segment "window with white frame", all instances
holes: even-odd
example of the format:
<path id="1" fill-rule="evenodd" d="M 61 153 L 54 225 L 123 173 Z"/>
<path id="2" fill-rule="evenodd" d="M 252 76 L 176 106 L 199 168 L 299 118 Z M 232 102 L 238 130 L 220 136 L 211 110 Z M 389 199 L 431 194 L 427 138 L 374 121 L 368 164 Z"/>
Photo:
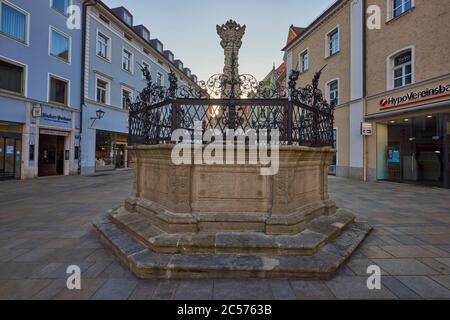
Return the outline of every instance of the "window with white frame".
<path id="1" fill-rule="evenodd" d="M 413 4 L 412 0 L 392 0 L 392 18 L 395 18 L 399 16 L 412 9 L 413 5 Z"/>
<path id="2" fill-rule="evenodd" d="M 157 72 L 157 79 L 156 79 L 157 81 L 156 82 L 158 86 L 163 86 L 164 84 L 164 76 L 161 72 Z"/>
<path id="3" fill-rule="evenodd" d="M 51 7 L 57 11 L 64 15 L 67 15 L 67 10 L 68 8 L 71 4 L 71 0 L 51 0 Z"/>
<path id="4" fill-rule="evenodd" d="M 51 102 L 61 104 L 68 105 L 68 99 L 69 85 L 68 81 L 62 79 L 51 75 L 49 77 L 49 102 Z"/>
<path id="5" fill-rule="evenodd" d="M 122 56 L 122 69 L 123 69 L 129 72 L 132 72 L 132 53 L 126 49 L 123 49 Z"/>
<path id="6" fill-rule="evenodd" d="M 97 78 L 96 81 L 96 100 L 98 103 L 105 104 L 109 104 L 109 98 L 110 82 L 105 79 L 101 78 Z"/>
<path id="7" fill-rule="evenodd" d="M 110 38 L 105 35 L 102 33 L 98 32 L 97 37 L 97 54 L 98 56 L 107 60 L 110 60 L 110 52 L 111 42 Z"/>
<path id="8" fill-rule="evenodd" d="M 132 26 L 132 16 L 129 14 L 125 12 L 124 15 L 124 21 L 127 25 Z"/>
<path id="9" fill-rule="evenodd" d="M 142 62 L 142 66 L 148 70 L 150 72 L 151 72 L 150 65 L 144 61 Z M 145 80 L 146 80 L 145 75 L 144 77 L 144 73 L 142 73 L 142 79 Z"/>
<path id="10" fill-rule="evenodd" d="M 132 90 L 124 87 L 122 87 L 122 109 L 125 110 L 129 110 L 129 105 L 132 101 Z"/>
<path id="11" fill-rule="evenodd" d="M 23 95 L 25 94 L 25 67 L 21 65 L 4 60 L 0 59 L 0 90 L 5 90 L 11 92 L 17 93 Z"/>
<path id="12" fill-rule="evenodd" d="M 309 50 L 307 49 L 300 54 L 300 71 L 303 72 L 307 71 L 309 68 Z"/>
<path id="13" fill-rule="evenodd" d="M 0 32 L 14 39 L 27 44 L 28 38 L 28 33 L 29 15 L 28 13 L 13 5 L 0 0 L 0 9 L 1 13 L 0 18 Z"/>
<path id="14" fill-rule="evenodd" d="M 53 28 L 51 28 L 50 31 L 50 55 L 61 59 L 67 62 L 70 62 L 70 38 L 66 35 L 60 32 Z"/>
<path id="15" fill-rule="evenodd" d="M 336 28 L 327 34 L 327 56 L 331 56 L 339 52 L 339 29 L 338 27 Z"/>
<path id="16" fill-rule="evenodd" d="M 330 103 L 334 102 L 336 106 L 339 102 L 339 82 L 338 80 L 334 80 L 328 83 L 328 85 L 329 99 Z"/>
<path id="17" fill-rule="evenodd" d="M 149 31 L 148 31 L 144 29 L 143 30 L 143 38 L 148 41 L 150 40 L 150 35 Z"/>
<path id="18" fill-rule="evenodd" d="M 402 87 L 411 84 L 413 80 L 412 57 L 412 50 L 408 50 L 396 55 L 392 58 L 393 62 L 393 80 L 394 88 Z"/>

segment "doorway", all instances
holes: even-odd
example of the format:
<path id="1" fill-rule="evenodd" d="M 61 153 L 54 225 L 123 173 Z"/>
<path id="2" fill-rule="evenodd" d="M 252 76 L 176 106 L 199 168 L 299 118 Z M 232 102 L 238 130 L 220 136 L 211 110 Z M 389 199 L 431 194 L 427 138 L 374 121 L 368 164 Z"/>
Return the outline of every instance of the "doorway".
<path id="1" fill-rule="evenodd" d="M 10 134 L 4 135 L 0 134 L 0 180 L 9 179 L 20 178 L 21 172 L 21 156 L 22 142 L 20 138 Z"/>
<path id="2" fill-rule="evenodd" d="M 65 136 L 60 136 L 40 134 L 39 141 L 39 153 L 38 172 L 38 176 L 64 175 L 64 148 Z"/>
<path id="3" fill-rule="evenodd" d="M 116 145 L 116 168 L 119 169 L 125 168 L 126 164 L 126 144 L 118 143 Z"/>
<path id="4" fill-rule="evenodd" d="M 442 125 L 441 116 L 437 114 L 425 116 L 388 121 L 387 127 L 387 150 L 385 155 L 387 180 L 441 187 L 445 187 L 445 156 L 444 137 Z"/>

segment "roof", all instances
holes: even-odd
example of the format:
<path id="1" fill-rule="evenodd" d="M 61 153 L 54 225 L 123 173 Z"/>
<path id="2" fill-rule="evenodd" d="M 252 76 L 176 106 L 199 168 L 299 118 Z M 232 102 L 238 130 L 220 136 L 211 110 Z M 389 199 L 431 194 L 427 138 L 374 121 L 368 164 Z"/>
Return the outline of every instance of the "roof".
<path id="1" fill-rule="evenodd" d="M 187 79 L 195 83 L 189 76 L 185 74 L 184 70 L 180 69 L 175 63 L 171 61 L 166 57 L 165 56 L 163 52 L 159 52 L 153 45 L 133 28 L 133 26 L 129 26 L 124 22 L 123 21 L 120 16 L 104 3 L 103 1 L 99 0 L 88 0 L 83 3 L 83 4 L 87 6 L 90 6 L 98 4 L 100 5 L 106 10 L 120 21 L 122 22 L 124 26 L 130 30 L 133 34 L 146 43 L 155 50 L 156 54 L 157 54 L 163 59 L 167 61 L 169 65 L 169 67 L 171 66 L 175 69 L 182 73 Z M 150 42 L 155 40 L 160 42 L 162 45 L 162 42 L 157 39 L 151 39 Z M 124 9 L 129 12 L 125 7 Z"/>
<path id="2" fill-rule="evenodd" d="M 305 28 L 299 27 L 297 27 L 293 25 L 291 25 L 289 29 L 288 36 L 286 43 L 286 45 L 289 45 L 298 35 L 302 33 Z"/>
<path id="3" fill-rule="evenodd" d="M 279 76 L 280 76 L 286 71 L 287 65 L 286 61 L 284 61 L 276 70 L 276 71 L 278 75 Z"/>
<path id="4" fill-rule="evenodd" d="M 348 1 L 346 0 L 335 0 L 332 4 L 309 25 L 301 30 L 299 34 L 283 48 L 280 50 L 285 51 L 291 46 L 291 45 L 299 39 L 300 39 L 302 35 L 303 35 L 313 28 L 323 17 L 327 15 L 334 10 L 341 4 L 345 1 Z"/>

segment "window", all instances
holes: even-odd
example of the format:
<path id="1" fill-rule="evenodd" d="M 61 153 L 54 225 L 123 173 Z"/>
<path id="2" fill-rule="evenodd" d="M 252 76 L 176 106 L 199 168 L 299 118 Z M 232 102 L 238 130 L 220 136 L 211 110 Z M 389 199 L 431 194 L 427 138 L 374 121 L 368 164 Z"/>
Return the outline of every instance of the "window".
<path id="1" fill-rule="evenodd" d="M 50 76 L 50 81 L 49 79 L 50 84 L 49 95 L 49 102 L 52 102 L 67 105 L 68 103 L 68 82 L 64 80 L 62 80 L 53 76 Z"/>
<path id="2" fill-rule="evenodd" d="M 123 49 L 122 60 L 122 68 L 127 71 L 130 72 L 132 72 L 132 53 L 125 49 Z"/>
<path id="3" fill-rule="evenodd" d="M 412 4 L 412 0 L 393 0 L 392 5 L 393 3 L 393 18 L 395 18 L 412 9 L 413 5 Z"/>
<path id="4" fill-rule="evenodd" d="M 71 61 L 70 60 L 70 38 L 53 29 L 51 29 L 50 38 L 50 54 L 55 57 L 57 57 L 67 62 Z"/>
<path id="5" fill-rule="evenodd" d="M 340 29 L 336 28 L 328 34 L 328 56 L 331 56 L 339 52 L 339 30 Z"/>
<path id="6" fill-rule="evenodd" d="M 159 86 L 163 86 L 164 84 L 164 77 L 162 73 L 158 72 L 157 75 L 157 85 Z"/>
<path id="7" fill-rule="evenodd" d="M 303 72 L 307 71 L 309 68 L 309 53 L 307 49 L 300 54 L 300 58 L 301 70 L 299 71 Z"/>
<path id="8" fill-rule="evenodd" d="M 106 81 L 102 79 L 97 79 L 96 82 L 96 101 L 99 103 L 103 104 L 107 104 L 108 102 L 109 83 Z"/>
<path id="9" fill-rule="evenodd" d="M 150 33 L 148 31 L 144 29 L 143 32 L 143 38 L 148 41 L 150 40 Z"/>
<path id="10" fill-rule="evenodd" d="M 67 15 L 67 9 L 70 5 L 70 0 L 52 0 L 52 8 L 65 15 Z"/>
<path id="11" fill-rule="evenodd" d="M 110 48 L 110 39 L 106 36 L 103 34 L 99 32 L 97 35 L 97 55 L 102 58 L 109 60 L 109 56 L 110 56 L 109 52 Z"/>
<path id="12" fill-rule="evenodd" d="M 1 2 L 1 32 L 19 41 L 23 42 L 27 42 L 27 25 L 28 15 L 24 12 L 17 8 L 9 5 L 4 2 Z"/>
<path id="13" fill-rule="evenodd" d="M 25 94 L 24 85 L 25 72 L 24 67 L 4 61 L 5 60 L 0 60 L 0 89 L 17 93 L 21 94 Z"/>
<path id="14" fill-rule="evenodd" d="M 127 25 L 132 26 L 132 16 L 130 14 L 126 13 L 124 13 L 124 20 Z"/>
<path id="15" fill-rule="evenodd" d="M 333 102 L 337 105 L 339 102 L 339 85 L 338 80 L 334 80 L 330 82 L 329 82 L 328 86 L 329 96 L 330 103 Z"/>
<path id="16" fill-rule="evenodd" d="M 150 65 L 147 63 L 143 61 L 142 63 L 142 67 L 147 68 L 148 71 L 151 72 Z M 144 77 L 144 73 L 142 73 L 142 79 L 145 80 L 146 80 L 145 75 Z"/>
<path id="17" fill-rule="evenodd" d="M 393 74 L 394 84 L 394 88 L 396 88 L 408 85 L 412 83 L 412 54 L 411 49 L 405 52 L 398 55 L 394 57 L 394 67 Z"/>
<path id="18" fill-rule="evenodd" d="M 123 88 L 122 89 L 122 108 L 123 110 L 127 110 L 129 109 L 129 105 L 127 104 L 131 103 L 132 98 L 132 94 L 131 90 Z"/>

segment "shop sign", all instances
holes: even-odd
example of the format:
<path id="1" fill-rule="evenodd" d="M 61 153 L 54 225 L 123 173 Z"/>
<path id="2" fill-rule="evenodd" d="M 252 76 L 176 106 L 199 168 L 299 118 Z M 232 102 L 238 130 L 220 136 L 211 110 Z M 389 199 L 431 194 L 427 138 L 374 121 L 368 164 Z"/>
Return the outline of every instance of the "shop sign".
<path id="1" fill-rule="evenodd" d="M 33 107 L 32 112 L 32 116 L 36 118 L 37 117 L 41 117 L 42 115 L 42 109 L 40 105 L 36 105 L 38 106 Z"/>
<path id="2" fill-rule="evenodd" d="M 68 128 L 72 128 L 72 112 L 55 108 L 42 108 L 41 120 L 40 121 L 42 125 L 56 126 Z"/>
<path id="3" fill-rule="evenodd" d="M 450 96 L 450 84 L 446 85 L 440 85 L 434 88 L 428 88 L 422 91 L 410 92 L 401 96 L 395 97 L 390 97 L 381 99 L 380 102 L 381 109 L 404 106 L 410 104 L 422 102 L 439 98 L 441 97 Z"/>
<path id="4" fill-rule="evenodd" d="M 361 122 L 361 135 L 366 136 L 372 136 L 373 134 L 373 128 L 372 123 L 367 122 L 363 122 L 362 124 Z"/>

